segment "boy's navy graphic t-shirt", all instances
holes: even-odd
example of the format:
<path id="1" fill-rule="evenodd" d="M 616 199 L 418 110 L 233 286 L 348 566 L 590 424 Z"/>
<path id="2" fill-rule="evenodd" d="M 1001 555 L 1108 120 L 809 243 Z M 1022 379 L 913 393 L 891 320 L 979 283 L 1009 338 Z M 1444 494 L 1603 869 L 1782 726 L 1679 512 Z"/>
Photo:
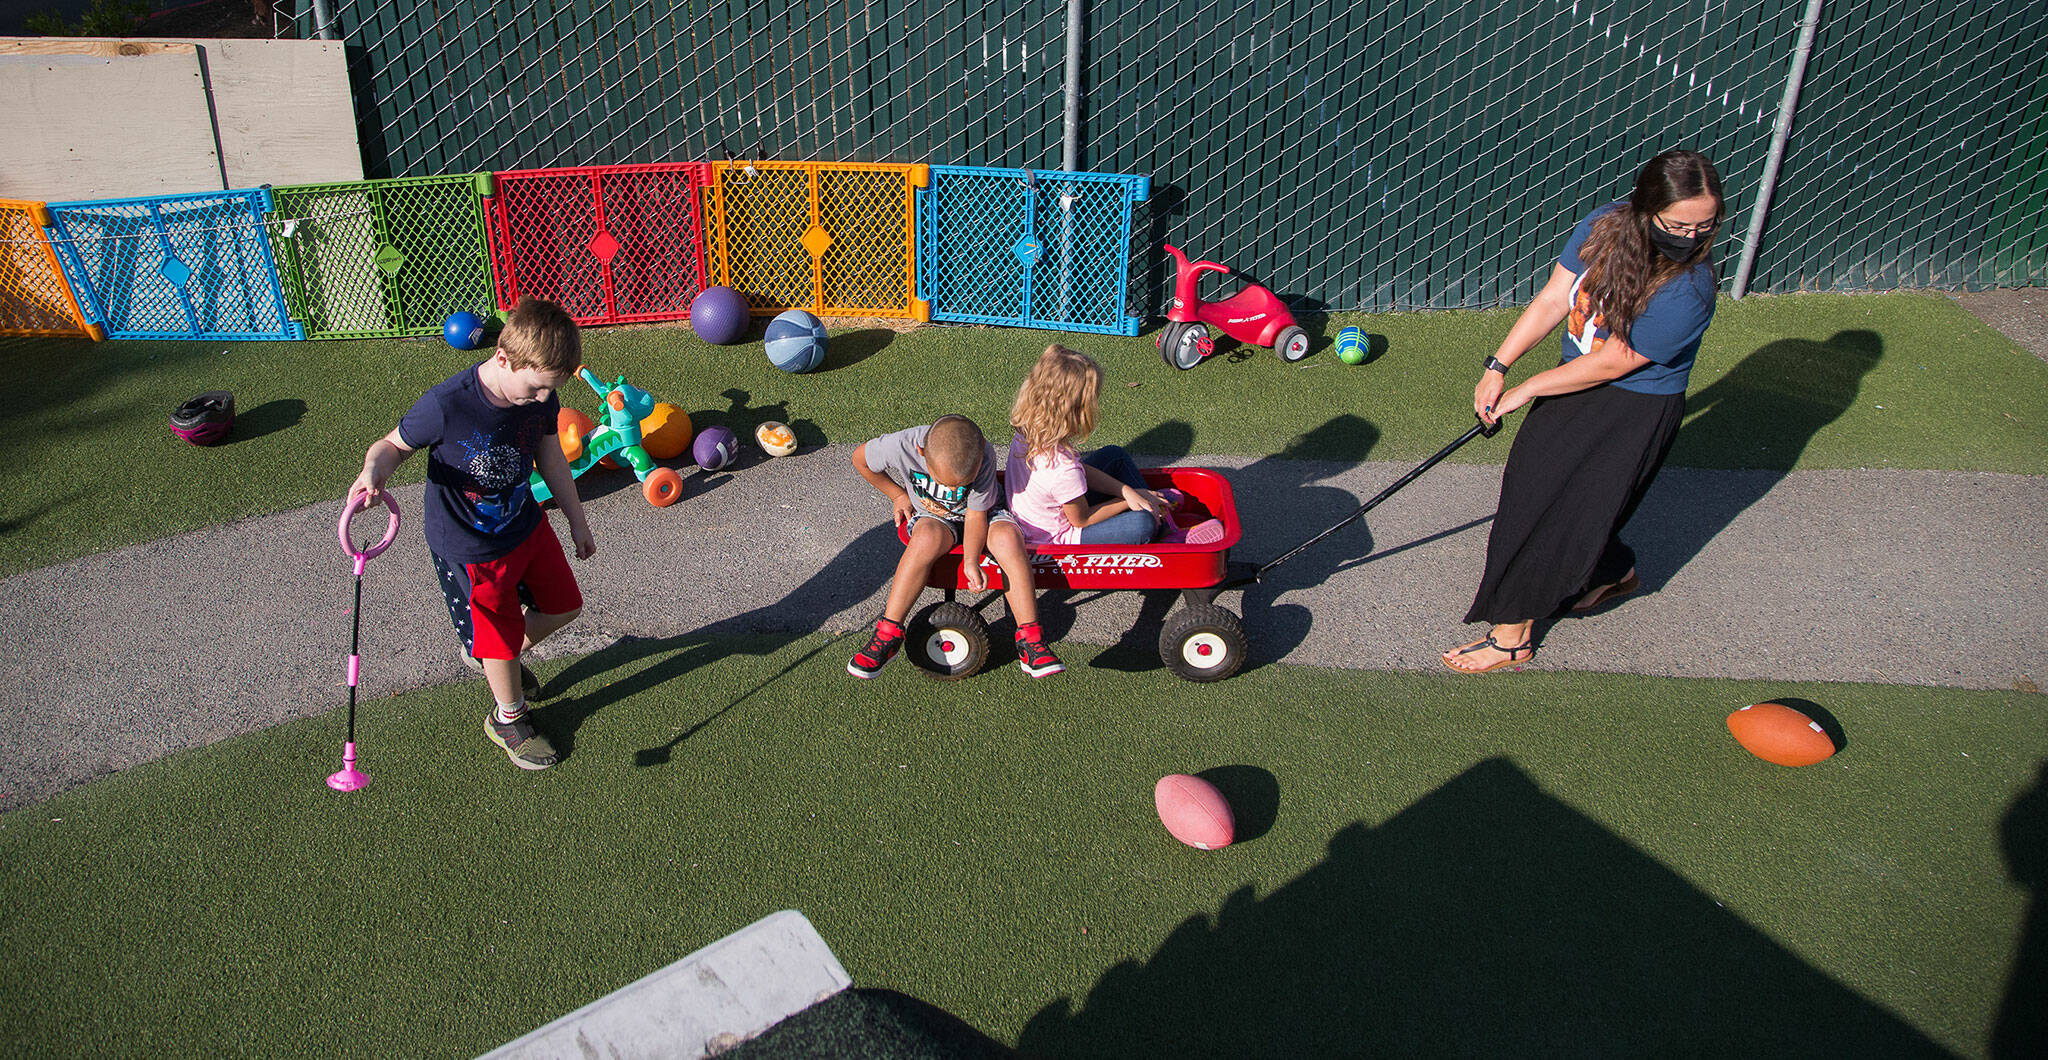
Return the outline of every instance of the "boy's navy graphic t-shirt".
<path id="1" fill-rule="evenodd" d="M 553 393 L 543 402 L 502 408 L 487 399 L 475 365 L 427 391 L 399 423 L 400 437 L 409 448 L 427 450 L 428 470 L 423 528 L 430 549 L 447 561 L 466 564 L 502 558 L 525 540 L 542 518 L 528 483 L 537 446 L 546 439 L 551 445 L 560 405 Z"/>

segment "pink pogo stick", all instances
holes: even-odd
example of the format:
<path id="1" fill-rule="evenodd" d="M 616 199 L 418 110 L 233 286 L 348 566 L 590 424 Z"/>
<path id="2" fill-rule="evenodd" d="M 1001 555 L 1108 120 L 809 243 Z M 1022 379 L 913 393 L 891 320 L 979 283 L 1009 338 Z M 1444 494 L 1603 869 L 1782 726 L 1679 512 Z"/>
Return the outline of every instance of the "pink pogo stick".
<path id="1" fill-rule="evenodd" d="M 389 523 L 382 540 L 360 551 L 355 548 L 350 535 L 350 522 L 354 515 L 365 508 L 362 494 L 351 497 L 339 519 L 338 533 L 343 551 L 354 560 L 355 587 L 352 614 L 351 645 L 347 665 L 348 703 L 348 734 L 344 749 L 343 768 L 327 778 L 327 785 L 337 791 L 353 791 L 366 786 L 370 778 L 356 769 L 355 728 L 355 712 L 360 665 L 358 653 L 363 572 L 367 561 L 388 548 L 398 533 L 400 522 L 399 506 L 389 492 L 380 494 L 389 511 Z"/>

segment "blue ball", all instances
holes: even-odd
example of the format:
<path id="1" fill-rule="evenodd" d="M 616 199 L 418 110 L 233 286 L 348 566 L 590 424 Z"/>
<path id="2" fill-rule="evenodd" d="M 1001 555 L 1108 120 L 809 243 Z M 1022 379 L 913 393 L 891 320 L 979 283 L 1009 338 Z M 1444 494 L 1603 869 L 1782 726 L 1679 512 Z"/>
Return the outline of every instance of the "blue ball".
<path id="1" fill-rule="evenodd" d="M 1368 348 L 1363 330 L 1356 326 L 1348 326 L 1340 330 L 1336 344 L 1336 350 L 1339 358 L 1343 363 L 1353 365 L 1362 364 L 1367 358 Z"/>
<path id="2" fill-rule="evenodd" d="M 728 345 L 736 342 L 745 335 L 750 322 L 750 310 L 744 297 L 733 288 L 726 286 L 713 286 L 705 289 L 693 299 L 690 310 L 691 326 L 703 341 L 716 345 Z"/>
<path id="3" fill-rule="evenodd" d="M 765 335 L 765 346 L 768 357 L 777 368 L 789 373 L 805 373 L 816 369 L 824 363 L 829 336 L 823 324 L 808 311 L 792 309 L 779 315 L 768 323 Z"/>
<path id="4" fill-rule="evenodd" d="M 449 315 L 444 322 L 444 339 L 453 348 L 466 351 L 475 350 L 483 343 L 485 324 L 482 318 L 476 314 L 465 311 L 459 311 Z"/>

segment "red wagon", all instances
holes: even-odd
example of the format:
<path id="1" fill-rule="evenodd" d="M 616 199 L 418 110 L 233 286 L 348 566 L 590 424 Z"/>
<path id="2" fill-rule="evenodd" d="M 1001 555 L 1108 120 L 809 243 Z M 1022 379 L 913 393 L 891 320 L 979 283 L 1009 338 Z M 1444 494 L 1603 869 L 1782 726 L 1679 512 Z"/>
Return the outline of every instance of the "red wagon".
<path id="1" fill-rule="evenodd" d="M 1092 589 L 1179 590 L 1186 605 L 1168 616 L 1159 636 L 1159 653 L 1167 669 L 1189 681 L 1210 682 L 1228 677 L 1242 666 L 1248 646 L 1238 615 L 1215 603 L 1216 596 L 1229 586 L 1228 550 L 1240 540 L 1241 529 L 1230 484 L 1219 472 L 1204 468 L 1176 467 L 1145 470 L 1151 489 L 1176 488 L 1188 498 L 1178 516 L 1221 519 L 1226 531 L 1218 543 L 1199 545 L 1179 544 L 1038 546 L 1031 557 L 1036 588 Z M 956 680 L 976 673 L 985 663 L 990 647 L 989 628 L 978 609 L 997 598 L 1006 583 L 993 557 L 983 556 L 989 591 L 977 604 L 962 603 L 956 596 L 967 588 L 958 547 L 932 565 L 927 585 L 943 591 L 944 599 L 917 612 L 908 626 L 905 654 L 917 665 L 939 679 Z"/>
<path id="2" fill-rule="evenodd" d="M 1220 592 L 1246 586 L 1356 521 L 1475 437 L 1492 437 L 1499 425 L 1479 422 L 1336 523 L 1276 558 L 1259 565 L 1228 563 L 1228 550 L 1240 540 L 1241 530 L 1230 483 L 1216 470 L 1177 467 L 1144 470 L 1148 485 L 1156 489 L 1172 486 L 1188 496 L 1183 514 L 1221 519 L 1226 532 L 1218 543 L 1206 545 L 1158 544 L 1139 546 L 1041 546 L 1033 555 L 1034 583 L 1038 588 L 1180 590 L 1187 606 L 1168 616 L 1159 636 L 1160 657 L 1169 671 L 1191 681 L 1210 682 L 1229 677 L 1242 666 L 1248 646 L 1237 615 L 1213 602 Z M 933 564 L 927 585 L 941 589 L 946 599 L 917 613 L 908 629 L 906 651 L 917 665 L 941 679 L 956 680 L 979 671 L 989 652 L 988 626 L 977 611 L 1003 588 L 1002 573 L 991 558 L 982 560 L 991 592 L 973 607 L 956 601 L 956 593 L 965 587 L 957 549 Z M 898 531 L 907 542 L 907 527 Z"/>

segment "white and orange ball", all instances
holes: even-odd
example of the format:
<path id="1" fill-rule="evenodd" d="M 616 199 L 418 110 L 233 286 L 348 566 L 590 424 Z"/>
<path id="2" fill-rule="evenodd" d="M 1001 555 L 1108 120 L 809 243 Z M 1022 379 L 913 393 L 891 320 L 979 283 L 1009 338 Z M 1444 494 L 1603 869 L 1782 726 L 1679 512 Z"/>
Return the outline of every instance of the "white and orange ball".
<path id="1" fill-rule="evenodd" d="M 796 451 L 798 444 L 794 431 L 785 424 L 778 421 L 766 421 L 756 427 L 754 435 L 758 445 L 772 457 L 788 456 Z"/>

